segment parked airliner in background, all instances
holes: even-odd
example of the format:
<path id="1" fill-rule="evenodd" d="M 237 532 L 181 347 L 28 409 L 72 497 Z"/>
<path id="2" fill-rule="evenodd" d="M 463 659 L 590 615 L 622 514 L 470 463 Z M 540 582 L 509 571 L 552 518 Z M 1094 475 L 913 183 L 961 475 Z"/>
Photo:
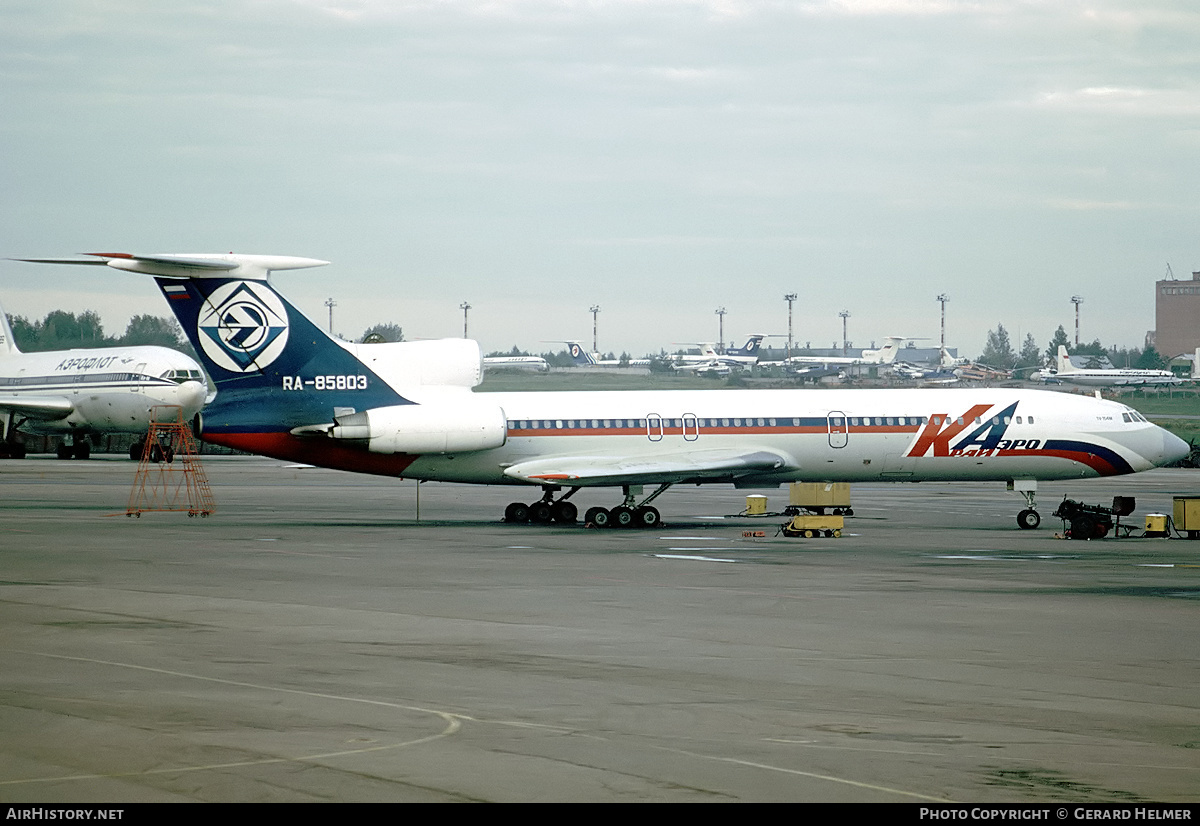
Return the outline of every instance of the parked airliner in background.
<path id="1" fill-rule="evenodd" d="M 1168 370 L 1121 368 L 1114 369 L 1080 368 L 1073 365 L 1068 354 L 1065 346 L 1059 344 L 1057 358 L 1057 370 L 1053 372 L 1044 371 L 1031 375 L 1031 380 L 1047 381 L 1053 379 L 1063 382 L 1086 386 L 1129 386 L 1180 385 L 1185 381 Z"/>
<path id="2" fill-rule="evenodd" d="M 14 430 L 43 435 L 62 435 L 65 439 L 58 449 L 59 458 L 88 459 L 92 447 L 87 438 L 114 433 L 146 434 L 151 420 L 173 421 L 179 413 L 169 406 L 180 407 L 186 420 L 201 410 L 209 388 L 199 365 L 182 353 L 156 345 L 23 353 L 18 349 L 5 313 L 0 309 L 0 453 L 15 458 L 24 458 L 25 446 L 14 439 Z M 142 442 L 131 447 L 131 458 L 141 458 Z"/>
<path id="3" fill-rule="evenodd" d="M 761 343 L 765 336 L 761 334 L 751 334 L 742 347 L 726 349 L 725 353 L 719 353 L 715 344 L 710 342 L 692 343 L 699 351 L 695 353 L 683 354 L 673 356 L 673 368 L 679 371 L 725 375 L 735 370 L 751 369 L 758 361 Z"/>
<path id="4" fill-rule="evenodd" d="M 647 358 L 622 360 L 618 359 L 601 359 L 598 353 L 587 351 L 581 342 L 573 340 L 565 340 L 561 343 L 567 344 L 570 355 L 575 366 L 584 367 L 611 367 L 615 368 L 636 367 L 648 367 L 651 361 Z"/>
<path id="5" fill-rule="evenodd" d="M 887 336 L 883 347 L 875 350 L 865 349 L 860 357 L 791 356 L 785 360 L 785 364 L 794 365 L 884 365 L 894 363 L 902 342 L 912 340 L 907 337 Z"/>
<path id="6" fill-rule="evenodd" d="M 483 362 L 485 369 L 490 368 L 528 370 L 539 372 L 549 372 L 549 365 L 545 359 L 539 356 L 494 356 L 492 357 L 484 357 Z"/>
<path id="7" fill-rule="evenodd" d="M 584 519 L 595 525 L 654 526 L 661 520 L 651 502 L 674 484 L 727 483 L 753 488 L 795 481 L 1006 481 L 1027 500 L 1017 523 L 1031 529 L 1041 522 L 1034 505 L 1037 480 L 1082 478 L 1138 472 L 1183 458 L 1190 446 L 1121 403 L 1040 390 L 1003 389 L 597 391 L 472 393 L 482 377 L 478 344 L 465 339 L 361 346 L 334 340 L 281 297 L 267 280 L 268 272 L 324 265 L 316 259 L 232 254 L 103 254 L 88 262 L 153 275 L 219 389 L 194 426 L 203 440 L 281 459 L 358 472 L 458 483 L 526 485 L 541 488 L 541 499 L 514 501 L 505 512 L 508 521 L 575 522 L 578 512 L 570 497 L 583 488 L 620 487 L 624 497 L 614 508 L 590 507 Z M 643 499 L 643 485 L 657 486 Z"/>

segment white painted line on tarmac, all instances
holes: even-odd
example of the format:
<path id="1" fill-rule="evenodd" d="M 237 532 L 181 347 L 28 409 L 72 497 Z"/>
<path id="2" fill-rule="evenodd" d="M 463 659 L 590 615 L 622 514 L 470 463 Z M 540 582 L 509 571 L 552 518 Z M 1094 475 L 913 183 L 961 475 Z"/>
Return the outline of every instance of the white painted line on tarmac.
<path id="1" fill-rule="evenodd" d="M 710 557 L 699 555 L 667 554 L 654 554 L 654 558 L 667 559 L 675 559 L 693 561 L 703 561 L 729 563 L 735 563 L 739 561 L 735 559 Z"/>

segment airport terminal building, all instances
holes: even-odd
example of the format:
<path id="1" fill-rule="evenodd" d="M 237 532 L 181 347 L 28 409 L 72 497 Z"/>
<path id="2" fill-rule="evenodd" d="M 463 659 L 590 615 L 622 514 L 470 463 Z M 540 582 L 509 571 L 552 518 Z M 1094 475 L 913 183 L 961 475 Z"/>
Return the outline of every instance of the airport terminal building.
<path id="1" fill-rule="evenodd" d="M 1156 328 L 1152 336 L 1148 336 L 1160 355 L 1167 359 L 1186 353 L 1191 354 L 1200 344 L 1200 272 L 1193 272 L 1191 281 L 1175 280 L 1161 280 L 1156 283 Z"/>

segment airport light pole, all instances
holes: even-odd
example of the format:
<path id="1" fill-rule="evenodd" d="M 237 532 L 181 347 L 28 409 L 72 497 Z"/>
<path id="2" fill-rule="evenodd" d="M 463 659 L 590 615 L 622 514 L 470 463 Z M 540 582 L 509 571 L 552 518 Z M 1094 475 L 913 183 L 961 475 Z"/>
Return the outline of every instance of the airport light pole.
<path id="1" fill-rule="evenodd" d="M 1075 347 L 1078 348 L 1080 344 L 1080 313 L 1079 306 L 1084 300 L 1080 295 L 1074 295 L 1070 300 L 1075 306 Z"/>
<path id="2" fill-rule="evenodd" d="M 851 315 L 848 310 L 842 310 L 839 314 L 843 322 L 843 358 L 848 355 L 847 319 Z"/>
<path id="3" fill-rule="evenodd" d="M 790 359 L 792 350 L 793 336 L 793 304 L 798 297 L 796 293 L 785 294 L 784 299 L 788 304 L 788 340 L 786 357 Z"/>
<path id="4" fill-rule="evenodd" d="M 334 327 L 333 322 L 333 309 L 337 304 L 331 296 L 324 304 L 329 310 L 329 332 L 332 336 Z"/>
<path id="5" fill-rule="evenodd" d="M 727 311 L 723 306 L 715 310 L 715 312 L 719 317 L 719 328 L 718 353 L 725 354 L 725 345 L 723 327 L 724 316 Z"/>
<path id="6" fill-rule="evenodd" d="M 593 305 L 588 309 L 593 315 L 593 353 L 598 353 L 598 314 L 602 308 L 598 305 Z"/>
<path id="7" fill-rule="evenodd" d="M 464 318 L 463 337 L 464 339 L 468 338 L 468 313 L 472 306 L 468 302 L 464 301 L 459 308 L 463 310 Z"/>
<path id="8" fill-rule="evenodd" d="M 945 338 L 945 310 L 948 299 L 948 294 L 938 294 L 936 300 L 941 304 L 941 334 L 939 360 L 944 361 L 946 351 Z"/>

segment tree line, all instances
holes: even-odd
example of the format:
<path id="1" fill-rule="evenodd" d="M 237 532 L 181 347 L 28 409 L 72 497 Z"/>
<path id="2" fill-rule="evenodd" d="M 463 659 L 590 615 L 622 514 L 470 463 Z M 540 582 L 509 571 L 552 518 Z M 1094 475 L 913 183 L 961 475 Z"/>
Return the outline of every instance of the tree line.
<path id="1" fill-rule="evenodd" d="M 1068 354 L 1093 356 L 1094 360 L 1084 366 L 1091 368 L 1101 366 L 1101 359 L 1106 358 L 1114 367 L 1123 368 L 1129 367 L 1141 369 L 1166 369 L 1167 363 L 1154 347 L 1132 348 L 1104 347 L 1098 338 L 1089 344 L 1072 345 L 1063 326 L 1059 325 L 1044 353 L 1031 333 L 1027 335 L 1018 352 L 1014 350 L 1008 333 L 1003 324 L 998 324 L 996 329 L 988 332 L 983 354 L 978 358 L 978 363 L 992 368 L 1012 371 L 1038 368 L 1048 364 L 1055 365 L 1059 345 L 1067 346 Z"/>
<path id="2" fill-rule="evenodd" d="M 16 346 L 24 352 L 38 352 L 77 348 L 97 348 L 119 346 L 157 345 L 177 350 L 194 356 L 194 351 L 184 337 L 180 326 L 174 318 L 145 315 L 136 315 L 129 322 L 123 335 L 119 336 L 106 335 L 100 317 L 95 311 L 89 310 L 77 315 L 72 312 L 54 309 L 42 320 L 32 320 L 20 315 L 9 315 L 8 319 Z"/>

